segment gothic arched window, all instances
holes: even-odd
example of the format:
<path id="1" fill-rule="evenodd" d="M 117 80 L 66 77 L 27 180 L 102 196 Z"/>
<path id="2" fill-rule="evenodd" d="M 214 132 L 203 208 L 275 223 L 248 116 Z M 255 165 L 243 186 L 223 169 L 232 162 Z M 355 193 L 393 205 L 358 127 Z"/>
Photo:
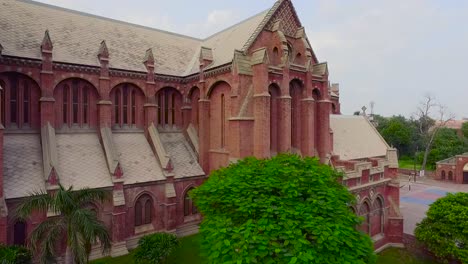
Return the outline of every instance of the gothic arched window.
<path id="1" fill-rule="evenodd" d="M 61 82 L 58 86 L 55 92 L 56 104 L 56 116 L 58 124 L 58 127 L 82 128 L 91 126 L 91 118 L 90 114 L 95 112 L 90 108 L 94 106 L 97 96 L 97 94 L 92 85 L 86 81 L 76 78 L 72 78 Z M 96 118 L 94 118 L 94 124 Z"/>
<path id="2" fill-rule="evenodd" d="M 0 91 L 1 101 L 1 112 L 2 110 L 1 121 L 6 128 L 19 128 L 17 129 L 36 127 L 39 123 L 39 104 L 40 90 L 35 82 L 27 76 L 17 73 L 4 73 L 0 75 L 0 85 L 3 89 Z"/>
<path id="3" fill-rule="evenodd" d="M 195 205 L 192 200 L 189 196 L 188 192 L 194 188 L 191 188 L 185 193 L 184 198 L 184 216 L 186 216 L 193 215 L 198 213 L 198 211 Z"/>
<path id="4" fill-rule="evenodd" d="M 144 194 L 137 199 L 135 206 L 135 221 L 134 225 L 139 226 L 149 224 L 152 222 L 153 216 L 152 212 L 153 210 L 153 204 L 152 200 L 150 196 L 146 194 Z"/>
<path id="5" fill-rule="evenodd" d="M 134 85 L 130 84 L 121 84 L 114 88 L 111 93 L 111 99 L 113 102 L 114 107 L 112 117 L 113 115 L 113 122 L 114 127 L 121 128 L 129 127 L 138 126 L 142 124 L 140 106 L 144 96 L 140 89 Z"/>

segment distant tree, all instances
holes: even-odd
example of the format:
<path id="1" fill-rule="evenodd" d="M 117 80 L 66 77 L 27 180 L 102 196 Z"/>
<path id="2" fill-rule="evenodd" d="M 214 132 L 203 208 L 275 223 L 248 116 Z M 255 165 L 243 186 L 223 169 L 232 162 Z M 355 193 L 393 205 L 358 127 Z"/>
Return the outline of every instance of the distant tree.
<path id="1" fill-rule="evenodd" d="M 429 209 L 426 214 L 427 215 L 417 226 L 415 230 L 415 237 L 421 242 L 432 252 L 437 256 L 444 259 L 449 260 L 455 259 L 468 264 L 468 223 L 467 219 L 468 213 L 468 193 L 459 192 L 455 194 L 449 194 L 445 197 L 439 199 L 430 205 Z"/>
<path id="2" fill-rule="evenodd" d="M 385 121 L 380 125 L 379 123 L 379 131 L 386 141 L 390 145 L 398 149 L 400 155 L 410 155 L 412 148 L 414 137 L 414 133 L 413 124 L 403 116 L 393 116 Z"/>
<path id="3" fill-rule="evenodd" d="M 41 263 L 50 263 L 50 257 L 54 256 L 57 243 L 66 238 L 66 247 L 65 263 L 87 263 L 89 255 L 91 250 L 91 246 L 99 241 L 104 253 L 109 252 L 111 245 L 110 236 L 104 223 L 99 220 L 94 212 L 86 206 L 94 202 L 104 202 L 110 198 L 108 191 L 96 189 L 86 189 L 75 190 L 71 187 L 66 189 L 60 184 L 58 189 L 50 194 L 46 192 L 38 192 L 28 197 L 21 201 L 16 211 L 17 218 L 21 220 L 25 220 L 30 216 L 33 211 L 51 212 L 58 216 L 48 218 L 36 226 L 33 230 L 29 238 L 29 245 L 34 253 L 40 257 Z"/>
<path id="4" fill-rule="evenodd" d="M 436 162 L 456 155 L 461 154 L 466 151 L 468 151 L 468 146 L 464 144 L 464 140 L 459 137 L 456 130 L 448 128 L 440 128 L 434 139 L 433 145 L 429 154 L 427 158 L 427 162 L 428 166 L 434 167 Z M 420 157 L 420 161 L 421 159 L 424 157 Z"/>
<path id="5" fill-rule="evenodd" d="M 461 129 L 463 134 L 466 139 L 468 139 L 468 120 L 466 123 L 465 121 L 462 125 L 462 128 Z"/>
<path id="6" fill-rule="evenodd" d="M 428 156 L 429 156 L 435 137 L 440 129 L 446 125 L 449 121 L 453 119 L 453 116 L 449 114 L 446 108 L 436 102 L 434 97 L 430 95 L 426 95 L 420 103 L 415 114 L 416 118 L 416 122 L 418 125 L 418 130 L 420 134 L 424 147 L 421 169 L 422 173 L 424 174 L 426 168 Z M 435 118 L 430 117 L 435 115 Z"/>
<path id="7" fill-rule="evenodd" d="M 283 154 L 269 159 L 261 160 L 254 158 L 247 158 L 229 166 L 213 172 L 205 183 L 190 193 L 198 208 L 204 216 L 200 231 L 203 238 L 202 247 L 210 263 L 348 263 L 359 264 L 376 263 L 372 243 L 369 237 L 355 228 L 363 221 L 351 211 L 350 205 L 355 203 L 355 198 L 338 180 L 342 175 L 328 166 L 322 164 L 316 159 Z"/>

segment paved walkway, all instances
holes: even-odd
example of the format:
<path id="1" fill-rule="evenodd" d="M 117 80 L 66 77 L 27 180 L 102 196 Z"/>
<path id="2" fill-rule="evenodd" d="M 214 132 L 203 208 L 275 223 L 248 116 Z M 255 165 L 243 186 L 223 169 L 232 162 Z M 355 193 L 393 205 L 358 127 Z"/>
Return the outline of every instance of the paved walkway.
<path id="1" fill-rule="evenodd" d="M 425 216 L 430 204 L 439 198 L 444 197 L 447 193 L 464 192 L 468 192 L 468 185 L 448 183 L 424 178 L 417 178 L 417 183 L 411 182 L 411 190 L 409 190 L 408 176 L 400 176 L 400 209 L 404 219 L 404 233 L 410 234 L 414 234 L 414 230 L 416 226 Z"/>

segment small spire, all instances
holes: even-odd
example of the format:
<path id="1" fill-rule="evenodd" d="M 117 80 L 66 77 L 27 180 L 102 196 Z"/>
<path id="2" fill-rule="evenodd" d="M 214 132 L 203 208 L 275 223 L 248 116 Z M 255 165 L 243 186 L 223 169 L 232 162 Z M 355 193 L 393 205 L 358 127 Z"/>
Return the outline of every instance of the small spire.
<path id="1" fill-rule="evenodd" d="M 51 50 L 53 49 L 53 45 L 50 37 L 49 32 L 50 31 L 46 30 L 44 36 L 41 46 L 41 49 L 44 50 Z"/>
<path id="2" fill-rule="evenodd" d="M 98 53 L 98 58 L 107 58 L 109 57 L 109 53 L 105 40 L 103 40 L 100 45 L 100 47 Z"/>
<path id="3" fill-rule="evenodd" d="M 145 55 L 144 60 L 143 62 L 147 64 L 154 64 L 154 54 L 153 56 L 152 48 L 147 49 Z"/>

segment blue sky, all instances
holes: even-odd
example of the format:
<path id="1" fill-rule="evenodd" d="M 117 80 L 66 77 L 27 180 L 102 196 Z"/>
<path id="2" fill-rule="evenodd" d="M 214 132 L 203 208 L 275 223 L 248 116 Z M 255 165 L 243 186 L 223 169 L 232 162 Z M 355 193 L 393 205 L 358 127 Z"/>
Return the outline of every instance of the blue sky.
<path id="1" fill-rule="evenodd" d="M 415 111 L 418 103 L 424 95 L 431 94 L 442 104 L 446 106 L 457 118 L 468 117 L 468 26 L 468 1 L 448 0 L 440 1 L 426 0 L 292 0 L 303 24 L 306 28 L 308 37 L 319 60 L 328 61 L 331 81 L 340 83 L 340 94 L 343 114 L 350 114 L 373 101 L 375 102 L 375 113 L 385 115 L 402 114 L 410 117 Z M 233 24 L 271 7 L 275 0 L 199 0 L 195 1 L 181 0 L 98 0 L 39 0 L 42 2 L 103 16 L 202 38 L 208 36 Z"/>

